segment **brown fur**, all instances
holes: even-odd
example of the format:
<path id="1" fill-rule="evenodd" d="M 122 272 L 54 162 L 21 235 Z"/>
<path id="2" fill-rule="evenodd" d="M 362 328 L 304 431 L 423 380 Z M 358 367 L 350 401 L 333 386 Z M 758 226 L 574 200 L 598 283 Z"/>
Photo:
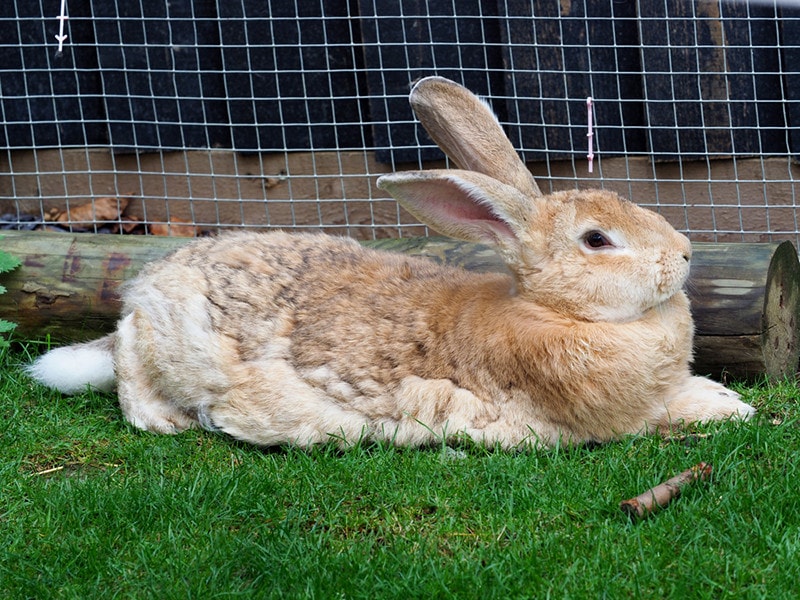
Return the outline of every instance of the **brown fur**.
<path id="1" fill-rule="evenodd" d="M 471 273 L 413 258 L 364 249 L 354 241 L 317 234 L 241 233 L 196 241 L 148 267 L 125 288 L 123 316 L 112 340 L 120 404 L 128 420 L 145 429 L 172 433 L 198 424 L 259 445 L 293 443 L 305 446 L 334 439 L 346 445 L 365 437 L 413 446 L 465 435 L 479 442 L 504 446 L 611 440 L 623 435 L 669 428 L 675 423 L 750 416 L 754 410 L 720 384 L 690 374 L 693 329 L 688 300 L 681 289 L 689 270 L 691 244 L 661 217 L 605 191 L 565 192 L 543 197 L 487 107 L 460 86 L 439 78 L 430 78 L 415 85 L 411 98 L 425 126 L 464 170 L 406 172 L 383 177 L 377 182 L 424 222 L 454 237 L 492 244 L 506 261 L 513 276 Z M 600 232 L 606 242 L 598 248 L 589 243 L 591 232 Z M 50 370 L 46 360 L 35 372 Z"/>

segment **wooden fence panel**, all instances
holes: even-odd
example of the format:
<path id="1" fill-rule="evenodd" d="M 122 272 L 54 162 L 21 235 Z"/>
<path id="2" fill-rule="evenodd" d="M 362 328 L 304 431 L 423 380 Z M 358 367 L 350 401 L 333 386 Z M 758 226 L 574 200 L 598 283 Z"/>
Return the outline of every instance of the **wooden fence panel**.
<path id="1" fill-rule="evenodd" d="M 17 148 L 79 146 L 107 141 L 101 93 L 88 0 L 75 0 L 70 3 L 68 41 L 59 55 L 56 36 L 59 32 L 60 5 L 58 1 L 42 2 L 4 0 L 0 5 L 0 17 L 8 28 L 1 35 L 4 47 L 0 55 L 0 70 L 2 74 L 0 85 L 0 147 Z"/>
<path id="2" fill-rule="evenodd" d="M 233 131 L 234 149 L 250 151 L 363 148 L 371 145 L 371 133 L 366 123 L 370 119 L 362 104 L 366 91 L 357 36 L 347 3 L 324 0 L 316 2 L 265 2 L 261 0 L 243 0 L 239 2 L 219 2 L 219 12 L 225 85 Z"/>
<path id="3" fill-rule="evenodd" d="M 800 132 L 800 8 L 756 2 L 633 0 L 501 0 L 478 3 L 413 0 L 323 0 L 312 2 L 184 0 L 158 1 L 70 0 L 65 51 L 57 53 L 59 0 L 0 2 L 0 20 L 12 24 L 3 36 L 0 146 L 14 148 L 76 147 L 109 143 L 116 152 L 225 147 L 248 151 L 375 149 L 380 162 L 419 162 L 443 157 L 413 118 L 407 99 L 411 81 L 433 73 L 454 79 L 492 100 L 494 109 L 527 160 L 582 158 L 586 152 L 586 96 L 595 98 L 595 149 L 604 155 L 647 154 L 656 160 L 799 153 Z"/>
<path id="4" fill-rule="evenodd" d="M 785 90 L 786 101 L 784 105 L 788 122 L 786 128 L 789 140 L 791 154 L 797 159 L 800 154 L 800 46 L 800 8 L 788 4 L 780 7 L 780 23 L 782 39 L 791 42 L 781 48 L 781 66 L 782 78 L 777 89 Z"/>
<path id="5" fill-rule="evenodd" d="M 671 160 L 782 152 L 786 151 L 783 117 L 777 101 L 780 97 L 779 57 L 773 8 L 748 3 L 700 2 L 693 0 L 676 0 L 666 3 L 661 0 L 640 0 L 644 90 L 644 106 L 649 126 L 648 148 L 656 160 Z"/>
<path id="6" fill-rule="evenodd" d="M 361 24 L 370 97 L 370 108 L 377 160 L 381 162 L 413 162 L 442 159 L 443 155 L 417 123 L 408 104 L 408 96 L 413 80 L 433 74 L 457 80 L 481 96 L 504 94 L 502 75 L 498 69 L 501 62 L 498 24 L 493 3 L 428 2 L 424 0 L 360 0 Z"/>
<path id="7" fill-rule="evenodd" d="M 506 80 L 509 119 L 518 138 L 512 140 L 516 146 L 526 148 L 523 157 L 527 160 L 582 158 L 587 154 L 587 96 L 593 97 L 596 128 L 595 147 L 605 154 L 624 153 L 642 150 L 643 146 L 640 68 L 635 6 L 632 2 L 609 3 L 574 0 L 555 2 L 520 0 L 499 0 L 498 5 L 503 24 L 503 63 Z"/>
<path id="8" fill-rule="evenodd" d="M 156 151 L 174 148 L 229 146 L 226 107 L 220 69 L 215 1 L 207 0 L 171 0 L 167 2 L 110 2 L 106 0 L 92 0 L 98 59 L 110 140 L 115 151 Z"/>

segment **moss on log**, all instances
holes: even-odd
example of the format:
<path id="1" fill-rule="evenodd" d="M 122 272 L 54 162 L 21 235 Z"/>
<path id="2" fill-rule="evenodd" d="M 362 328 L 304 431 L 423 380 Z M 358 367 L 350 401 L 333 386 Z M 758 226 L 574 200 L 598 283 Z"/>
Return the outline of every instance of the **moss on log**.
<path id="1" fill-rule="evenodd" d="M 16 331 L 19 335 L 38 338 L 48 336 L 56 343 L 93 339 L 113 330 L 120 310 L 119 287 L 123 282 L 132 278 L 144 264 L 160 258 L 173 249 L 187 242 L 184 238 L 50 233 L 45 232 L 1 232 L 0 237 L 0 248 L 22 260 L 21 267 L 4 275 L 1 281 L 8 291 L 0 297 L 0 315 L 18 325 Z"/>
<path id="2" fill-rule="evenodd" d="M 800 307 L 800 266 L 794 246 L 785 241 L 781 244 L 695 244 L 692 270 L 687 288 L 691 299 L 697 331 L 695 369 L 698 373 L 742 379 L 765 375 L 773 379 L 795 375 L 800 357 L 798 314 Z M 32 232 L 5 232 L 0 238 L 0 247 L 23 260 L 20 268 L 1 277 L 9 292 L 0 297 L 0 317 L 18 323 L 19 335 L 34 337 L 49 335 L 57 343 L 94 338 L 113 329 L 119 310 L 118 290 L 121 283 L 134 276 L 143 265 L 186 243 L 187 239 Z M 506 271 L 503 263 L 491 249 L 443 238 L 381 239 L 364 243 L 370 247 L 416 255 L 478 271 Z"/>

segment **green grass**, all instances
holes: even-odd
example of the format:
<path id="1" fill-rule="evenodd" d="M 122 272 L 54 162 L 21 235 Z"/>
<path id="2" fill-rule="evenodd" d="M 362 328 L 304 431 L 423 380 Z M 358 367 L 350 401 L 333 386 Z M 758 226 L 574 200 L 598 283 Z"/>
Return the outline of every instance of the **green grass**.
<path id="1" fill-rule="evenodd" d="M 264 451 L 208 433 L 194 431 L 172 437 L 140 433 L 124 423 L 112 396 L 88 393 L 69 399 L 34 385 L 17 367 L 27 359 L 25 348 L 0 353 L 0 598 L 619 598 L 796 598 L 800 577 L 800 434 L 797 405 L 800 394 L 794 384 L 750 387 L 740 391 L 762 411 L 756 421 L 703 427 L 699 436 L 668 442 L 655 437 L 638 437 L 594 448 L 561 449 L 513 454 L 466 446 L 456 451 L 398 449 L 381 445 L 362 445 L 343 452 L 327 446 L 309 452 L 290 448 Z M 680 499 L 647 520 L 632 524 L 619 509 L 619 503 L 702 460 L 714 464 L 712 480 L 687 488 Z"/>

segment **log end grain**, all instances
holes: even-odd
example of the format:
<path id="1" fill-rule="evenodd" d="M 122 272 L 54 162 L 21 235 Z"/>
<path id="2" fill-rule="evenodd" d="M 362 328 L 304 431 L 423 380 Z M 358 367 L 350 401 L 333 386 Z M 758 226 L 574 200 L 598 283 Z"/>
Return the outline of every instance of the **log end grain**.
<path id="1" fill-rule="evenodd" d="M 765 289 L 762 329 L 762 348 L 764 355 L 764 370 L 767 376 L 774 380 L 795 375 L 800 361 L 800 323 L 797 318 L 800 311 L 800 265 L 795 247 L 791 242 L 784 242 L 777 247 L 769 267 Z"/>

